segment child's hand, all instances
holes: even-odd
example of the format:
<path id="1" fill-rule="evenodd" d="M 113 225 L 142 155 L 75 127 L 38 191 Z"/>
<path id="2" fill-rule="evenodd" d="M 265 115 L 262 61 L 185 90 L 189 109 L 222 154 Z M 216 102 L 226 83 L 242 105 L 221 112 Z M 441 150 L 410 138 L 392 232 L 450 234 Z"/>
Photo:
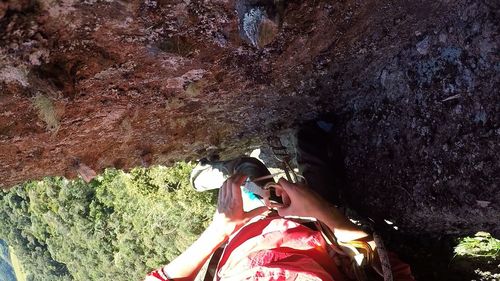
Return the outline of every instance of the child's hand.
<path id="1" fill-rule="evenodd" d="M 235 175 L 225 181 L 223 185 L 219 190 L 218 202 L 217 209 L 212 222 L 211 226 L 218 230 L 227 238 L 232 234 L 238 230 L 252 218 L 268 210 L 267 207 L 261 207 L 248 212 L 243 212 L 243 200 L 241 190 L 241 186 L 247 176 Z"/>
<path id="2" fill-rule="evenodd" d="M 282 197 L 284 207 L 278 208 L 278 212 L 280 216 L 288 216 L 311 217 L 322 219 L 323 215 L 328 213 L 331 207 L 327 201 L 322 198 L 307 186 L 306 185 L 291 183 L 284 179 L 280 179 L 276 191 L 277 195 Z"/>

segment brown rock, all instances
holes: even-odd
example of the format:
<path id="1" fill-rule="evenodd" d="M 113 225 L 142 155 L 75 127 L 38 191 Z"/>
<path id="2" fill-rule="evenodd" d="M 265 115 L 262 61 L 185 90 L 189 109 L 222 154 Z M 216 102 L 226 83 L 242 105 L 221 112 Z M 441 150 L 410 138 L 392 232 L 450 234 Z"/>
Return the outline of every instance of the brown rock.
<path id="1" fill-rule="evenodd" d="M 257 42 L 259 46 L 261 48 L 273 42 L 278 32 L 278 28 L 277 24 L 273 21 L 267 18 L 262 20 L 259 26 L 259 30 L 258 34 L 259 34 Z"/>
<path id="2" fill-rule="evenodd" d="M 96 172 L 89 167 L 83 163 L 79 163 L 76 169 L 78 174 L 79 175 L 80 175 L 85 182 L 89 182 L 94 178 L 97 176 Z"/>

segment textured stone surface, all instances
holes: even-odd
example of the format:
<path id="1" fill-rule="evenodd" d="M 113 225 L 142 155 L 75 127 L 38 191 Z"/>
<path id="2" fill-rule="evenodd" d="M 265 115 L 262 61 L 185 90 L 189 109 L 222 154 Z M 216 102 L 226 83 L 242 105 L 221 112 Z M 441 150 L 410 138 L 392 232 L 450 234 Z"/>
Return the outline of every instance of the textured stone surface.
<path id="1" fill-rule="evenodd" d="M 106 167 L 129 168 L 142 165 L 167 164 L 173 161 L 194 159 L 211 151 L 233 154 L 257 144 L 268 135 L 326 112 L 335 113 L 351 189 L 347 191 L 351 201 L 376 219 L 387 218 L 396 222 L 402 229 L 462 233 L 481 229 L 498 232 L 500 166 L 499 87 L 499 7 L 496 1 L 290 1 L 282 8 L 276 38 L 263 48 L 255 48 L 241 38 L 234 1 L 189 1 L 41 0 L 37 1 L 3 1 L 0 8 L 0 183 L 3 187 L 49 175 L 75 176 L 82 165 L 97 173 Z M 477 201 L 491 202 L 487 207 Z"/>

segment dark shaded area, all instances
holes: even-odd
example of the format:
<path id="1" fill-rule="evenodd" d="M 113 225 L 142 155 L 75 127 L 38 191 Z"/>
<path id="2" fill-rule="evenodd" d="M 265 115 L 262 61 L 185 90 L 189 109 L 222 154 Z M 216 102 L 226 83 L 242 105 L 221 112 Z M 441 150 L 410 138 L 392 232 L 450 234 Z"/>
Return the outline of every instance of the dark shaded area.
<path id="1" fill-rule="evenodd" d="M 361 222 L 362 226 L 370 233 L 374 231 L 382 235 L 388 248 L 399 255 L 401 259 L 411 265 L 413 274 L 416 280 L 475 280 L 479 277 L 475 270 L 494 273 L 498 272 L 498 261 L 484 257 L 468 258 L 455 256 L 454 248 L 458 243 L 458 239 L 465 234 L 458 236 L 427 231 L 424 227 L 421 231 L 408 231 L 386 222 L 382 218 L 377 216 L 378 210 L 364 207 L 359 203 L 364 201 L 365 194 L 356 194 L 352 191 L 354 179 L 346 180 L 347 171 L 344 166 L 345 158 L 345 153 L 341 148 L 339 126 L 340 117 L 333 114 L 323 114 L 320 118 L 306 122 L 300 126 L 297 135 L 297 160 L 300 170 L 307 180 L 307 184 L 319 194 L 340 208 L 348 216 Z M 404 201 L 400 203 L 410 205 L 414 202 Z"/>
<path id="2" fill-rule="evenodd" d="M 189 42 L 186 38 L 182 37 L 173 37 L 171 38 L 167 38 L 163 39 L 159 44 L 158 42 L 158 48 L 162 50 L 163 51 L 176 54 L 183 56 L 187 56 L 192 53 L 195 49 L 193 44 Z"/>
<path id="3" fill-rule="evenodd" d="M 34 75 L 41 79 L 46 81 L 52 85 L 56 89 L 63 92 L 66 96 L 73 96 L 75 92 L 75 87 L 77 76 L 77 70 L 81 62 L 77 62 L 55 61 L 50 63 L 46 64 L 34 69 Z"/>

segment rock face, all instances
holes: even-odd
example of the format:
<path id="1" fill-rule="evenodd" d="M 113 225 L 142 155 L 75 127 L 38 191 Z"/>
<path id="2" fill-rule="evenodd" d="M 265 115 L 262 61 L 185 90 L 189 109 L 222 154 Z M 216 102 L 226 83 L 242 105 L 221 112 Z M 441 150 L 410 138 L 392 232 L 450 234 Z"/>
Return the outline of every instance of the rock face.
<path id="1" fill-rule="evenodd" d="M 335 113 L 351 189 L 350 199 L 361 208 L 370 209 L 374 217 L 394 219 L 402 228 L 459 233 L 482 229 L 498 232 L 500 166 L 499 87 L 499 6 L 497 1 L 286 1 L 276 1 L 272 16 L 268 7 L 258 8 L 266 14 L 255 28 L 262 36 L 254 44 L 241 36 L 240 25 L 245 16 L 235 10 L 237 5 L 260 7 L 260 2 L 147 0 L 138 1 L 98 0 L 7 0 L 0 3 L 0 184 L 5 188 L 25 180 L 51 175 L 75 176 L 84 169 L 86 177 L 107 167 L 125 168 L 193 159 L 213 151 L 234 155 L 268 136 L 326 112 Z"/>

